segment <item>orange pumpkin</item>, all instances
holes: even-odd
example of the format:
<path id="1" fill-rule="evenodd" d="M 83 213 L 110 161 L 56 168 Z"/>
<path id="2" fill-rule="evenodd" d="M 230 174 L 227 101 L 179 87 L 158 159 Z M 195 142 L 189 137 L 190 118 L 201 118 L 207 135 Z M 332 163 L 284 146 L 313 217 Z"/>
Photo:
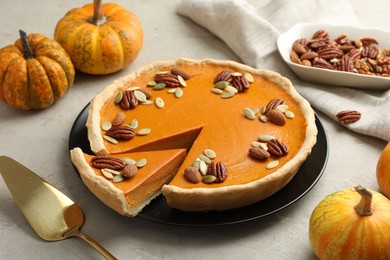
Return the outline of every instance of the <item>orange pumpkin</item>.
<path id="1" fill-rule="evenodd" d="M 0 49 L 0 99 L 12 107 L 25 110 L 32 109 L 43 109 L 48 107 L 53 104 L 56 100 L 64 95 L 74 82 L 75 70 L 70 58 L 63 48 L 55 41 L 38 34 L 31 34 L 27 36 L 25 32 L 20 31 L 20 38 L 13 44 Z"/>
<path id="2" fill-rule="evenodd" d="M 329 259 L 335 260 L 340 259 L 357 259 L 361 260 L 382 259 L 390 259 L 390 201 L 384 196 L 378 192 L 368 190 L 361 186 L 359 186 L 354 189 L 346 189 L 342 191 L 331 194 L 321 201 L 314 210 L 310 218 L 309 235 L 311 245 L 317 257 L 324 260 Z"/>
<path id="3" fill-rule="evenodd" d="M 55 29 L 54 38 L 60 43 L 70 56 L 77 70 L 90 74 L 109 74 L 120 70 L 131 64 L 136 58 L 141 49 L 143 42 L 143 32 L 140 21 L 136 15 L 128 11 L 121 6 L 113 3 L 102 4 L 101 0 L 95 0 L 93 4 L 88 4 L 80 8 L 75 8 L 69 11 L 58 23 Z"/>
<path id="4" fill-rule="evenodd" d="M 378 184 L 382 192 L 386 197 L 390 199 L 390 143 L 388 143 L 384 149 L 380 157 L 379 158 L 377 165 L 376 174 Z"/>

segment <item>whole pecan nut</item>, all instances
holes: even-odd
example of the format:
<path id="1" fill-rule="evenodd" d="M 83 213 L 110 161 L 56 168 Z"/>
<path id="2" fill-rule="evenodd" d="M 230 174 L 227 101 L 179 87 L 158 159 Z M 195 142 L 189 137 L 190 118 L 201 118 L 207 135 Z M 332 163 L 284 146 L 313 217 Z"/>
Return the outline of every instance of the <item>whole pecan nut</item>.
<path id="1" fill-rule="evenodd" d="M 252 146 L 249 150 L 249 155 L 253 158 L 259 160 L 265 160 L 270 157 L 270 153 L 265 150 L 261 148 L 253 147 Z"/>
<path id="2" fill-rule="evenodd" d="M 282 99 L 278 98 L 276 98 L 272 99 L 266 106 L 265 113 L 266 114 L 270 111 L 275 109 L 280 105 L 286 104 L 284 103 L 286 102 Z"/>
<path id="3" fill-rule="evenodd" d="M 225 81 L 230 83 L 232 80 L 231 74 L 234 72 L 228 69 L 225 70 L 224 70 L 217 74 L 215 78 L 214 79 L 214 84 L 215 84 L 220 81 Z"/>
<path id="4" fill-rule="evenodd" d="M 276 139 L 273 139 L 267 142 L 268 152 L 273 155 L 277 157 L 281 157 L 287 154 L 288 153 L 288 149 L 286 145 L 280 141 Z"/>
<path id="5" fill-rule="evenodd" d="M 128 164 L 124 167 L 122 175 L 127 178 L 130 178 L 137 174 L 138 170 L 137 166 L 134 164 Z"/>
<path id="6" fill-rule="evenodd" d="M 158 83 L 164 83 L 167 87 L 172 88 L 180 87 L 180 83 L 178 79 L 175 75 L 167 73 L 163 73 L 161 74 L 156 74 L 154 78 L 154 80 Z"/>
<path id="7" fill-rule="evenodd" d="M 207 174 L 210 175 L 214 175 L 216 178 L 215 182 L 218 183 L 224 182 L 226 180 L 228 172 L 227 168 L 223 162 L 211 162 L 209 166 Z"/>
<path id="8" fill-rule="evenodd" d="M 130 109 L 134 109 L 138 104 L 138 101 L 134 94 L 134 91 L 124 91 L 123 94 L 123 96 L 119 104 L 120 104 L 121 107 L 126 110 Z"/>
<path id="9" fill-rule="evenodd" d="M 199 183 L 201 181 L 202 177 L 202 176 L 199 170 L 198 170 L 194 167 L 187 167 L 184 171 L 184 178 L 188 181 L 192 183 Z"/>
<path id="10" fill-rule="evenodd" d="M 245 77 L 241 76 L 235 76 L 233 77 L 232 78 L 232 86 L 238 90 L 238 92 L 243 92 L 249 89 L 250 85 L 248 81 Z"/>
<path id="11" fill-rule="evenodd" d="M 361 118 L 361 114 L 359 111 L 353 110 L 345 110 L 338 112 L 336 115 L 338 119 L 338 123 L 339 122 L 342 124 L 348 124 L 353 123 L 357 121 Z"/>
<path id="12" fill-rule="evenodd" d="M 116 139 L 123 140 L 128 140 L 132 139 L 135 135 L 135 133 L 133 129 L 129 127 L 123 126 L 114 126 L 110 128 L 110 129 L 106 131 L 106 135 Z"/>
<path id="13" fill-rule="evenodd" d="M 181 76 L 184 80 L 188 80 L 191 76 L 186 72 L 180 69 L 176 68 L 172 68 L 171 70 L 171 74 L 175 75 L 176 76 Z"/>
<path id="14" fill-rule="evenodd" d="M 116 170 L 122 170 L 126 165 L 126 163 L 122 160 L 121 159 L 109 156 L 105 156 L 100 155 L 93 157 L 91 162 L 93 167 L 100 169 L 106 168 Z"/>
<path id="15" fill-rule="evenodd" d="M 278 125 L 282 126 L 285 125 L 286 121 L 286 119 L 285 115 L 281 112 L 275 109 L 273 109 L 266 114 L 269 120 L 275 124 Z"/>

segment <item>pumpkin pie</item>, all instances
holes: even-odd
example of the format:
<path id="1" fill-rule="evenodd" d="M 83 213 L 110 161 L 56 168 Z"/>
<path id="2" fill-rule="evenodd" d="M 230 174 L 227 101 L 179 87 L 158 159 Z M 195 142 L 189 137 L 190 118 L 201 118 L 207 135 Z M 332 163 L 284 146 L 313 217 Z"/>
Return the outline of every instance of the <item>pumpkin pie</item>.
<path id="1" fill-rule="evenodd" d="M 121 214 L 132 216 L 153 198 L 147 194 L 162 192 L 171 207 L 186 211 L 224 210 L 242 207 L 257 202 L 270 196 L 282 188 L 292 179 L 302 163 L 306 160 L 316 142 L 317 132 L 313 110 L 308 102 L 298 94 L 288 79 L 275 72 L 255 69 L 233 61 L 195 60 L 182 58 L 172 61 L 154 62 L 135 71 L 126 76 L 115 81 L 95 97 L 91 103 L 87 122 L 88 136 L 94 156 L 83 154 L 81 150 L 72 151 L 72 159 L 89 189 L 106 204 Z M 148 159 L 147 167 L 138 169 L 138 173 L 118 183 L 101 175 L 102 169 L 92 164 L 92 159 L 133 157 L 140 155 Z M 144 191 L 135 202 L 131 200 L 137 193 L 135 189 Z M 145 184 L 144 177 L 154 184 L 152 186 Z M 130 213 L 125 210 L 134 207 L 139 209 Z"/>

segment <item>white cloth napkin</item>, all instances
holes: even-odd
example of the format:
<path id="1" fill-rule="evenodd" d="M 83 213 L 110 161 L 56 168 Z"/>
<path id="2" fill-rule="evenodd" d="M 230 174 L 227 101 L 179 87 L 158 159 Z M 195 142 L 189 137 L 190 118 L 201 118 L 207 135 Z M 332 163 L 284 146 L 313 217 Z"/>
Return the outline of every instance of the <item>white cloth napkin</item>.
<path id="1" fill-rule="evenodd" d="M 256 68 L 272 70 L 278 72 L 292 81 L 297 91 L 309 101 L 315 109 L 322 112 L 338 122 L 336 115 L 340 110 L 358 110 L 362 115 L 361 119 L 354 123 L 344 126 L 353 131 L 390 141 L 390 90 L 380 92 L 341 87 L 320 85 L 301 81 L 285 64 L 277 50 L 276 41 L 279 35 L 297 23 L 306 22 L 314 22 L 341 25 L 360 25 L 348 0 L 303 0 L 291 1 L 287 0 L 253 1 L 254 6 L 243 0 L 184 0 L 178 5 L 177 12 L 182 15 L 188 17 L 198 24 L 204 27 L 224 41 L 244 63 Z"/>

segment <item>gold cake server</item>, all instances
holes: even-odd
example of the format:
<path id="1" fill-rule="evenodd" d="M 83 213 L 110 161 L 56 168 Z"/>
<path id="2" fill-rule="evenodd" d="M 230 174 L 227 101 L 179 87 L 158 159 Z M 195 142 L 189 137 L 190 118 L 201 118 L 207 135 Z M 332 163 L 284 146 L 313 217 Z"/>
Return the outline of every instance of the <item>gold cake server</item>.
<path id="1" fill-rule="evenodd" d="M 39 236 L 43 239 L 49 241 L 56 241 L 65 239 L 71 237 L 79 237 L 88 243 L 101 253 L 106 259 L 117 259 L 95 241 L 80 230 L 84 223 L 84 214 L 79 206 L 66 196 L 43 179 L 33 172 L 13 159 L 6 156 L 0 156 L 0 172 L 9 190 L 17 204 L 29 223 Z"/>

